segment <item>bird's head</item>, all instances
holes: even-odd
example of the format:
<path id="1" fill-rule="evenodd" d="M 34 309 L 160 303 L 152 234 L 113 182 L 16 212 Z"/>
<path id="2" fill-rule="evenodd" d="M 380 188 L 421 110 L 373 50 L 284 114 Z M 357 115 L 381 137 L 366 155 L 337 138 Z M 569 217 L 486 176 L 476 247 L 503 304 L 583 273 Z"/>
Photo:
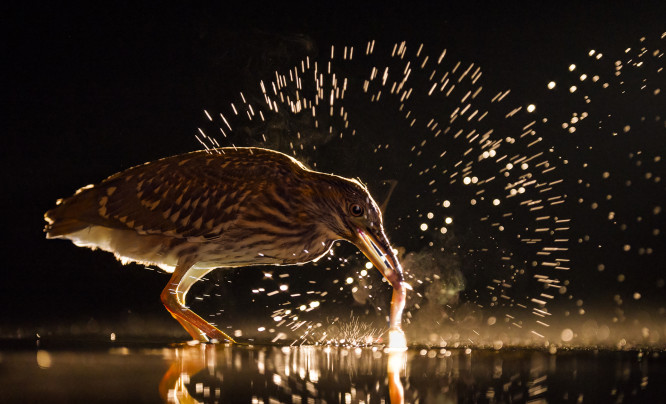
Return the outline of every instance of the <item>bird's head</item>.
<path id="1" fill-rule="evenodd" d="M 318 210 L 321 215 L 319 219 L 326 227 L 331 236 L 340 239 L 344 239 L 356 245 L 363 253 L 394 287 L 403 282 L 402 268 L 384 232 L 381 211 L 365 186 L 358 181 L 336 176 L 328 176 L 327 181 L 321 181 L 320 195 L 319 204 L 322 209 Z"/>

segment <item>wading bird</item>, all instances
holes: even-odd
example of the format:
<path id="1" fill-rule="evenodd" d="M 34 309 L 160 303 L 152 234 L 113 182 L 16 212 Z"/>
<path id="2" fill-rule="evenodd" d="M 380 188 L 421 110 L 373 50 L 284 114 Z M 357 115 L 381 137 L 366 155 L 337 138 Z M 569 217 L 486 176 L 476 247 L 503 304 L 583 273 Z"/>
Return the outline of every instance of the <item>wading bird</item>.
<path id="1" fill-rule="evenodd" d="M 161 294 L 161 299 L 166 308 L 194 339 L 204 342 L 235 341 L 226 334 L 190 310 L 186 305 L 186 294 L 193 284 L 215 268 L 271 264 L 278 265 L 300 264 L 318 259 L 328 252 L 335 240 L 344 239 L 356 245 L 379 270 L 392 286 L 389 339 L 402 337 L 401 319 L 406 297 L 406 287 L 401 266 L 384 232 L 380 210 L 364 186 L 356 180 L 310 170 L 297 160 L 279 152 L 260 148 L 220 148 L 173 156 L 131 168 L 111 176 L 99 184 L 83 187 L 72 196 L 57 202 L 57 206 L 45 214 L 47 238 L 68 238 L 77 245 L 111 252 L 124 263 L 131 262 L 156 265 L 173 274 Z"/>

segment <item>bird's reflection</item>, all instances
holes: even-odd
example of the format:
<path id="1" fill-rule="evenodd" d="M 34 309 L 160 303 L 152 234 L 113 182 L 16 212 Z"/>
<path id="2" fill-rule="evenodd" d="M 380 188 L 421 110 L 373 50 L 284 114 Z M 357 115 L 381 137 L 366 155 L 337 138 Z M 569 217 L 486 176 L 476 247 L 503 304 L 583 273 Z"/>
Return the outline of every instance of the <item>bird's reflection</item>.
<path id="1" fill-rule="evenodd" d="M 165 402 L 191 403 L 200 402 L 270 402 L 291 403 L 324 402 L 360 403 L 404 403 L 403 381 L 406 359 L 406 351 L 385 352 L 380 348 L 356 348 L 303 346 L 297 347 L 263 347 L 198 345 L 180 347 L 171 351 L 171 363 L 159 386 L 160 395 Z"/>
<path id="2" fill-rule="evenodd" d="M 179 347 L 163 351 L 171 364 L 160 384 L 160 392 L 164 402 L 191 403 L 346 403 L 481 402 L 511 402 L 582 401 L 583 396 L 593 402 L 605 402 L 610 397 L 625 397 L 630 402 L 656 402 L 649 398 L 648 389 L 652 382 L 648 376 L 647 363 L 642 353 L 604 351 L 557 352 L 553 354 L 543 350 L 509 349 L 505 350 L 431 347 L 412 348 L 406 351 L 392 351 L 379 347 L 358 348 L 307 346 L 294 347 L 197 345 Z M 662 360 L 649 357 L 653 361 Z"/>

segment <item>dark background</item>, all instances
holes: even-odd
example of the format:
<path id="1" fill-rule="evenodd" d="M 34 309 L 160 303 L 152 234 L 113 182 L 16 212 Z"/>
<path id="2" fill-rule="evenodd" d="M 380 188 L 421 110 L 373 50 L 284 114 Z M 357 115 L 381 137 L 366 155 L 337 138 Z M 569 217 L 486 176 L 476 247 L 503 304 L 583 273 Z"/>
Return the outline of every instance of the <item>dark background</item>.
<path id="1" fill-rule="evenodd" d="M 649 34 L 654 36 L 664 31 L 666 15 L 662 2 L 579 2 L 485 4 L 477 1 L 455 6 L 369 5 L 328 6 L 315 2 L 292 5 L 254 6 L 246 2 L 207 8 L 183 2 L 176 7 L 139 5 L 120 1 L 109 7 L 96 4 L 59 5 L 30 3 L 2 7 L 3 47 L 2 192 L 2 259 L 0 285 L 0 331 L 5 337 L 33 333 L 46 326 L 53 327 L 97 319 L 126 320 L 129 314 L 170 324 L 171 320 L 158 298 L 168 276 L 133 265 L 122 267 L 110 254 L 88 251 L 63 241 L 44 240 L 43 213 L 81 186 L 98 181 L 115 172 L 146 161 L 200 148 L 194 136 L 205 118 L 203 109 L 220 110 L 230 97 L 307 55 L 325 54 L 331 45 L 369 40 L 423 42 L 444 46 L 460 57 L 476 61 L 493 81 L 511 89 L 516 98 L 535 96 L 533 87 L 560 73 L 573 55 L 578 58 L 592 48 L 607 49 Z M 647 263 L 656 271 L 663 271 L 662 259 Z"/>

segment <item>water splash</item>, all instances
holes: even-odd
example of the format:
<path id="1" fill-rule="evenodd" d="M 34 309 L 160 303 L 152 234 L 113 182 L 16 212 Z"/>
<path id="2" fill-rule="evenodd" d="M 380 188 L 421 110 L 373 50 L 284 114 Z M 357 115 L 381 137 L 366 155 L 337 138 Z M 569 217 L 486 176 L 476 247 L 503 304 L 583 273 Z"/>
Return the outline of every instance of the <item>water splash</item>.
<path id="1" fill-rule="evenodd" d="M 566 343 L 591 344 L 607 344 L 622 347 L 628 344 L 660 345 L 664 343 L 664 324 L 663 273 L 658 269 L 664 259 L 663 219 L 661 212 L 666 189 L 661 181 L 665 171 L 662 159 L 666 146 L 663 115 L 665 103 L 663 96 L 664 34 L 659 37 L 643 37 L 630 44 L 622 44 L 616 48 L 603 50 L 592 49 L 569 66 L 568 71 L 543 89 L 547 102 L 542 107 L 544 115 L 541 125 L 556 142 L 557 153 L 566 164 L 563 169 L 570 198 L 569 210 L 575 225 L 571 254 L 576 257 L 576 271 L 571 276 L 561 314 L 561 341 Z"/>
<path id="2" fill-rule="evenodd" d="M 379 185 L 388 180 L 398 184 L 385 219 L 390 239 L 399 250 L 413 290 L 405 314 L 410 341 L 440 345 L 448 343 L 501 346 L 526 344 L 619 343 L 612 324 L 598 325 L 594 340 L 582 328 L 595 328 L 585 321 L 589 283 L 597 280 L 602 290 L 609 281 L 589 276 L 590 264 L 601 274 L 620 271 L 613 257 L 618 250 L 653 262 L 663 241 L 660 198 L 650 194 L 663 194 L 663 119 L 655 112 L 637 108 L 638 122 L 625 111 L 630 104 L 664 105 L 659 80 L 663 67 L 663 38 L 628 49 L 609 67 L 611 50 L 592 50 L 577 63 L 563 63 L 563 77 L 544 79 L 543 92 L 535 91 L 534 101 L 514 100 L 508 88 L 500 88 L 472 61 L 458 59 L 445 50 L 427 48 L 421 44 L 368 42 L 360 45 L 335 45 L 321 58 L 306 57 L 287 71 L 276 71 L 273 78 L 262 78 L 256 88 L 245 91 L 220 112 L 205 112 L 208 123 L 197 138 L 209 147 L 223 145 L 264 146 L 292 154 L 316 169 L 363 179 L 376 196 L 387 190 Z M 261 279 L 271 286 L 252 290 L 276 310 L 270 315 L 278 325 L 307 334 L 324 325 L 307 317 L 309 312 L 355 302 L 359 312 L 381 323 L 388 290 L 366 266 L 362 256 L 342 244 L 322 261 Z M 636 278 L 632 289 L 621 284 L 613 301 L 660 299 Z M 665 331 L 647 324 L 649 337 L 635 340 L 658 343 Z M 611 321 L 622 324 L 627 319 L 619 311 Z M 289 277 L 289 295 L 278 288 Z M 626 282 L 626 271 L 616 274 L 618 283 Z M 608 229 L 621 236 L 607 240 Z M 608 159 L 598 160 L 599 148 Z M 656 286 L 663 289 L 663 278 L 658 278 Z M 663 319 L 663 306 L 655 319 Z M 646 136 L 646 131 L 662 135 Z"/>

